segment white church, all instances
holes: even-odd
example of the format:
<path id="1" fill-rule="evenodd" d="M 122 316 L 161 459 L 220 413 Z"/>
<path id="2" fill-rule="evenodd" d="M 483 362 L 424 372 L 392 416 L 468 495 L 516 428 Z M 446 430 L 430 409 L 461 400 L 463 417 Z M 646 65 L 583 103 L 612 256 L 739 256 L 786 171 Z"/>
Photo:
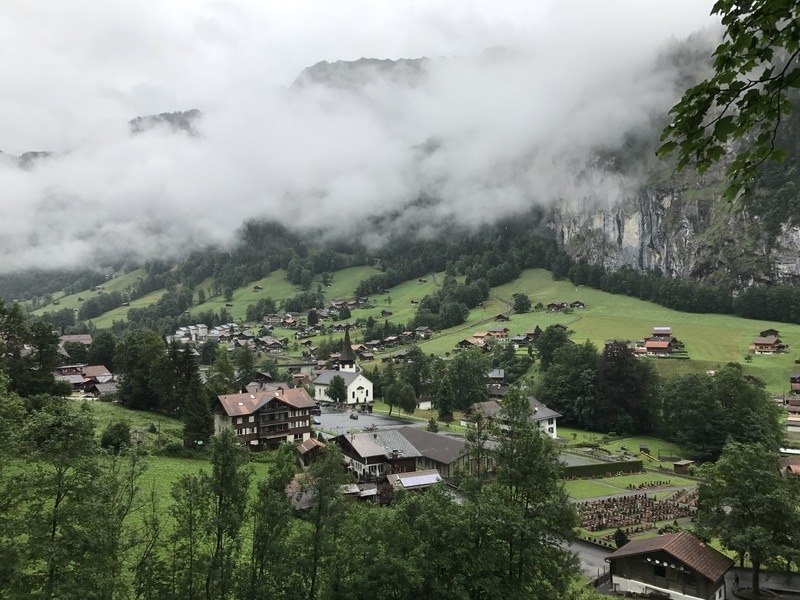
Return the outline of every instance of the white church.
<path id="1" fill-rule="evenodd" d="M 356 356 L 352 349 L 349 333 L 349 329 L 346 329 L 341 353 L 337 363 L 338 369 L 326 369 L 314 380 L 315 400 L 322 402 L 333 402 L 327 393 L 329 385 L 335 376 L 339 376 L 344 380 L 347 392 L 346 404 L 351 405 L 373 403 L 373 383 L 363 375 L 356 363 Z"/>

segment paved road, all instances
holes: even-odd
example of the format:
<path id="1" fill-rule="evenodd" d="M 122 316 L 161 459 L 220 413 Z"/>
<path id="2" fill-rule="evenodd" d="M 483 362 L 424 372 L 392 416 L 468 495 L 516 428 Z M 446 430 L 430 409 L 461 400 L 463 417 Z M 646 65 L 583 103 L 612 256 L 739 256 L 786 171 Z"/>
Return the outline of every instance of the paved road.
<path id="1" fill-rule="evenodd" d="M 611 552 L 611 550 L 599 547 L 579 540 L 575 540 L 569 545 L 570 549 L 578 556 L 582 573 L 588 577 L 595 578 L 608 569 L 608 564 L 604 560 Z"/>

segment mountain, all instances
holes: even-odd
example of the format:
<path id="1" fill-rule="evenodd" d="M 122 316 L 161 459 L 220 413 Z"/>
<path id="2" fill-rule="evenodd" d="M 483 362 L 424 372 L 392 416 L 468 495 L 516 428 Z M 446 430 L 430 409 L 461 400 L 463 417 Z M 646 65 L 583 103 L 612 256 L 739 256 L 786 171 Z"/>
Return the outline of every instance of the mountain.
<path id="1" fill-rule="evenodd" d="M 202 116 L 202 112 L 197 109 L 191 109 L 187 111 L 166 112 L 154 115 L 140 116 L 130 120 L 129 123 L 130 129 L 133 134 L 139 134 L 153 129 L 160 126 L 168 126 L 173 132 L 182 132 L 192 135 L 198 135 L 195 127 L 196 123 Z"/>

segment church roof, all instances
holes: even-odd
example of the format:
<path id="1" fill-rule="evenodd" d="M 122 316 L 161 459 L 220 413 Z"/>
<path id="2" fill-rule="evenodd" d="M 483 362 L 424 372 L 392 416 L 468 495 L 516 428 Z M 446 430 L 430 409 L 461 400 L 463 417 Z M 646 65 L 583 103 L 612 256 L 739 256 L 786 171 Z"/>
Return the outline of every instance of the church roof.
<path id="1" fill-rule="evenodd" d="M 339 363 L 355 363 L 356 361 L 355 353 L 354 353 L 350 339 L 349 332 L 349 326 L 345 330 L 345 334 L 342 349 L 340 356 L 338 360 Z"/>

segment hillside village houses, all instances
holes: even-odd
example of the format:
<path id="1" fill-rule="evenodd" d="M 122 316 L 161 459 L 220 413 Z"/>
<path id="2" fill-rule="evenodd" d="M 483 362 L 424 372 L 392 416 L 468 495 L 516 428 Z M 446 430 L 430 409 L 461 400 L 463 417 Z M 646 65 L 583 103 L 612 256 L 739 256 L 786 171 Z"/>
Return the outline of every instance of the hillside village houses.
<path id="1" fill-rule="evenodd" d="M 360 370 L 356 363 L 356 356 L 353 350 L 348 329 L 345 329 L 345 334 L 342 349 L 337 362 L 337 369 L 324 369 L 314 381 L 314 398 L 320 402 L 333 402 L 328 395 L 328 388 L 334 377 L 339 376 L 344 380 L 347 392 L 345 403 L 349 405 L 370 405 L 374 400 L 372 383 Z"/>
<path id="2" fill-rule="evenodd" d="M 531 410 L 531 422 L 535 424 L 543 434 L 553 439 L 557 439 L 557 419 L 562 415 L 543 404 L 531 395 L 528 399 Z M 465 411 L 460 424 L 465 427 L 472 426 L 479 417 L 489 421 L 496 421 L 501 431 L 507 429 L 500 416 L 501 408 L 501 402 L 497 400 L 475 403 Z"/>
<path id="3" fill-rule="evenodd" d="M 768 329 L 761 332 L 758 337 L 753 339 L 749 347 L 750 353 L 759 355 L 780 353 L 788 350 L 788 346 L 780 340 L 778 330 L 774 329 Z"/>

